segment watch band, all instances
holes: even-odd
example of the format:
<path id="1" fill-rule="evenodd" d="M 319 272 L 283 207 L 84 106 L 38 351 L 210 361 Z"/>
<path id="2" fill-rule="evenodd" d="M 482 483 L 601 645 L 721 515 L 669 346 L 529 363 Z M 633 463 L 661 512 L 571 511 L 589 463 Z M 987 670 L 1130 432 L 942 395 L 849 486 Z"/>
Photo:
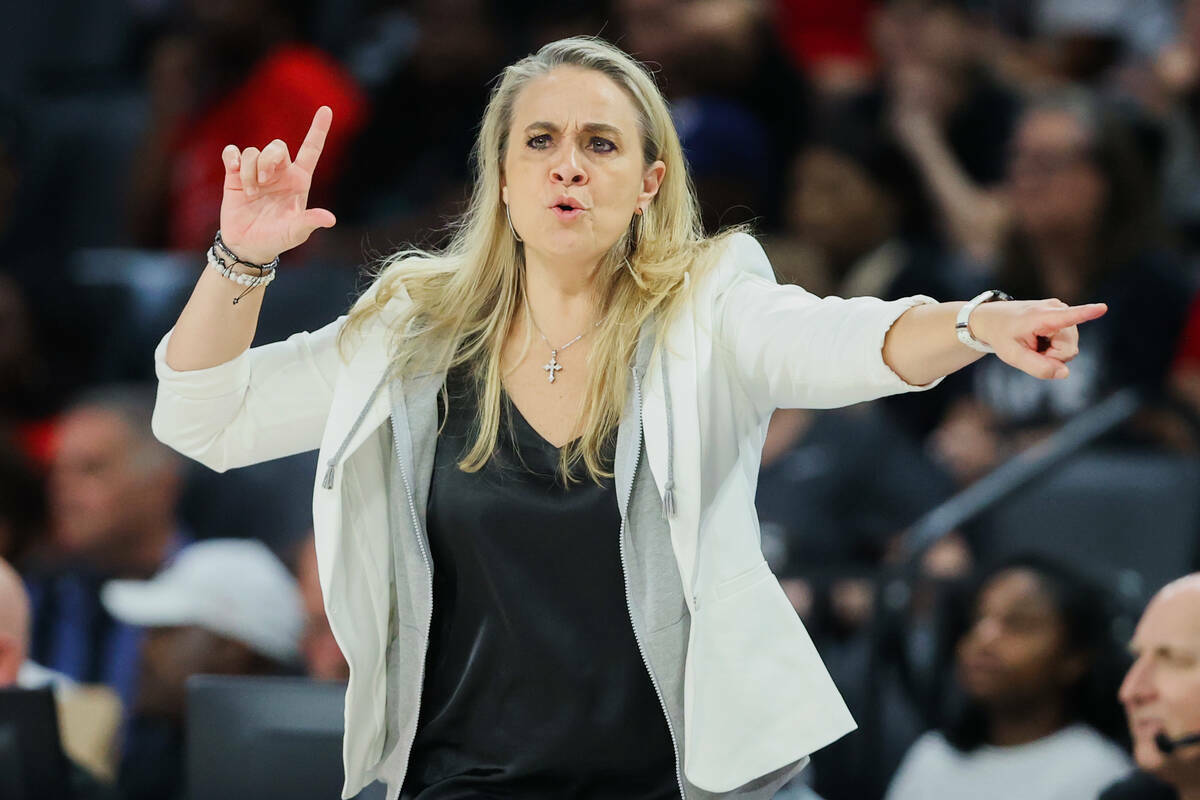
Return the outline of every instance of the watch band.
<path id="1" fill-rule="evenodd" d="M 991 289 L 981 293 L 965 304 L 959 311 L 956 319 L 955 328 L 959 341 L 972 349 L 982 353 L 995 353 L 994 349 L 989 345 L 976 339 L 970 332 L 969 323 L 970 315 L 980 304 L 997 300 L 1012 300 L 1011 296 L 998 289 Z"/>

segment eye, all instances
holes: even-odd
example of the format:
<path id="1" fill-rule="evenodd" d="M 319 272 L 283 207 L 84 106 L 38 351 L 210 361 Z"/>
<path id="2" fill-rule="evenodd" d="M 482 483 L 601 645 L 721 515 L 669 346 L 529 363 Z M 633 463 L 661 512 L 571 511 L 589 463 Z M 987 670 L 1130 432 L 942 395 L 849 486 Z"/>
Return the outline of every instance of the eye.
<path id="1" fill-rule="evenodd" d="M 592 137 L 591 143 L 594 147 L 598 145 L 598 152 L 605 153 L 614 152 L 616 148 L 615 144 L 611 141 L 601 137 Z"/>
<path id="2" fill-rule="evenodd" d="M 534 149 L 545 149 L 544 145 L 548 145 L 549 135 L 544 133 L 530 138 L 527 142 L 527 146 L 528 146 Z"/>

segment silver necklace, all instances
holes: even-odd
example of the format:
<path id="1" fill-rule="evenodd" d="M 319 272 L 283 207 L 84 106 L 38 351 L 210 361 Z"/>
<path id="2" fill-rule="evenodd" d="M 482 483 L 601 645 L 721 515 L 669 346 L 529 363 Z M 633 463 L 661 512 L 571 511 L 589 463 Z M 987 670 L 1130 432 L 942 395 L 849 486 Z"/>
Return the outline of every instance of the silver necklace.
<path id="1" fill-rule="evenodd" d="M 565 344 L 555 347 L 541 330 L 533 316 L 528 301 L 527 294 L 524 297 L 527 314 L 531 323 L 544 342 L 551 350 L 550 360 L 542 368 L 548 373 L 548 382 L 552 384 L 556 378 L 556 373 L 563 370 L 563 366 L 557 362 L 557 353 L 566 349 L 584 337 L 590 329 L 585 330 Z M 593 327 L 598 327 L 602 321 L 597 321 Z"/>

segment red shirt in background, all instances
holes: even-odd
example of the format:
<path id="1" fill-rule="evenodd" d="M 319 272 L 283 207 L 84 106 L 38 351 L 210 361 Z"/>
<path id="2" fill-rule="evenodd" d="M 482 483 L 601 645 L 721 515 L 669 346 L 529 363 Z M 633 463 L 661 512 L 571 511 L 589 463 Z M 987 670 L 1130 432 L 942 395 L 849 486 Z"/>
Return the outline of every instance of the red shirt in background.
<path id="1" fill-rule="evenodd" d="M 276 137 L 286 142 L 293 160 L 319 106 L 330 105 L 334 117 L 314 179 L 309 206 L 321 206 L 339 177 L 347 147 L 364 124 L 367 113 L 367 99 L 346 71 L 319 49 L 301 45 L 283 45 L 259 62 L 241 85 L 196 116 L 183 122 L 173 136 L 168 193 L 168 247 L 174 249 L 207 250 L 218 227 L 225 169 L 220 154 L 227 144 L 261 149 Z"/>
<path id="2" fill-rule="evenodd" d="M 877 0 L 775 0 L 775 18 L 779 34 L 795 65 L 806 73 L 811 73 L 815 67 L 827 61 L 852 61 L 871 66 L 875 60 L 868 33 L 871 14 L 878 4 Z"/>
<path id="3" fill-rule="evenodd" d="M 1193 299 L 1188 314 L 1187 321 L 1183 330 L 1172 366 L 1172 370 L 1181 370 L 1200 371 L 1200 292 Z"/>

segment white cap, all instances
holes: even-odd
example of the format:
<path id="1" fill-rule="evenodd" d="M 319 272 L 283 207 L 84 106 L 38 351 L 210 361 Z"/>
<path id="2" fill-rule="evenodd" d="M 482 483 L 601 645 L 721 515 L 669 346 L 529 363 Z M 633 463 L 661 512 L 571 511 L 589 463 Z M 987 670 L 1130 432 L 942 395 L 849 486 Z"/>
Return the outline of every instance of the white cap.
<path id="1" fill-rule="evenodd" d="M 101 600 L 111 615 L 128 624 L 146 627 L 195 626 L 241 642 L 254 650 L 283 663 L 295 662 L 304 621 L 302 600 L 296 581 L 277 557 L 260 541 L 249 539 L 214 539 L 201 541 L 184 548 L 167 568 L 149 580 L 110 580 L 102 587 Z"/>

